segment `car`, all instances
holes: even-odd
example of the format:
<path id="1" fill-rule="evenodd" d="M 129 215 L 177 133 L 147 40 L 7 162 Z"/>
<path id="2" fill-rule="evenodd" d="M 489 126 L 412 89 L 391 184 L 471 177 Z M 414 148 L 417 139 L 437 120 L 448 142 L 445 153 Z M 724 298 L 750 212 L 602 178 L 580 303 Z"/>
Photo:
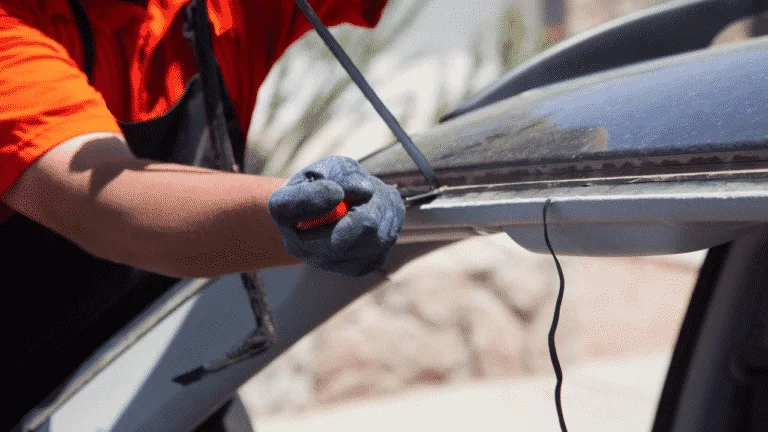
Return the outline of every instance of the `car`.
<path id="1" fill-rule="evenodd" d="M 708 43 L 727 23 L 767 10 L 763 2 L 706 0 L 667 3 L 614 21 L 560 44 L 531 59 L 445 117 L 439 125 L 413 139 L 437 172 L 442 188 L 431 190 L 398 142 L 360 160 L 365 167 L 388 183 L 395 184 L 407 203 L 406 222 L 397 245 L 380 271 L 353 279 L 301 265 L 264 270 L 256 280 L 267 297 L 276 330 L 274 342 L 261 352 L 239 349 L 255 335 L 263 335 L 269 323 L 258 307 L 258 290 L 244 285 L 238 274 L 210 279 L 160 279 L 148 297 L 131 297 L 141 287 L 123 286 L 123 316 L 111 324 L 116 330 L 105 340 L 81 340 L 92 352 L 61 387 L 24 418 L 17 429 L 32 432 L 95 431 L 246 431 L 250 429 L 236 389 L 305 335 L 408 262 L 444 245 L 473 236 L 502 232 L 530 251 L 548 253 L 545 229 L 557 254 L 596 256 L 670 254 L 709 249 L 675 346 L 652 431 L 768 431 L 768 40 L 764 37 L 712 48 Z"/>

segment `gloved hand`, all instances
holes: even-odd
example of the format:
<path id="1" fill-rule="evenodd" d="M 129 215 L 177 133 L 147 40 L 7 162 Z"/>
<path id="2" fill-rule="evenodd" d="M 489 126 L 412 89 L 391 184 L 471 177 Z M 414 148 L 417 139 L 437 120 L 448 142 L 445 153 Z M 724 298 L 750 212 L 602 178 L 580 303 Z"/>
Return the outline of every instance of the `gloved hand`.
<path id="1" fill-rule="evenodd" d="M 287 251 L 292 255 L 310 264 L 325 270 L 350 276 L 362 276 L 380 267 L 397 238 L 403 224 L 405 209 L 402 199 L 396 189 L 373 176 L 354 160 L 346 157 L 332 156 L 314 163 L 292 177 L 285 186 L 272 193 L 269 202 L 269 210 L 277 225 Z M 349 212 L 337 222 L 304 231 L 295 228 L 298 222 L 326 215 L 343 200 L 349 205 Z"/>

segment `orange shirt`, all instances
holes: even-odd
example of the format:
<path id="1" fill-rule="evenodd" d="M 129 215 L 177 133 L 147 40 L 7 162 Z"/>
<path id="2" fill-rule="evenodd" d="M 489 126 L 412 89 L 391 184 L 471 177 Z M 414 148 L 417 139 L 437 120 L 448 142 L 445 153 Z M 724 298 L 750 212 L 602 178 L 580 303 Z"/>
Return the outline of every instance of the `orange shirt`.
<path id="1" fill-rule="evenodd" d="M 182 37 L 183 11 L 189 0 L 150 0 L 147 7 L 119 0 L 80 0 L 92 25 L 96 52 L 92 87 L 82 71 L 83 57 L 79 32 L 67 0 L 0 0 L 0 197 L 6 192 L 27 167 L 48 150 L 61 142 L 84 133 L 120 130 L 116 121 L 141 121 L 163 114 L 179 99 L 189 78 L 198 71 L 189 41 Z M 247 131 L 259 87 L 272 66 L 291 43 L 312 28 L 292 0 L 208 0 L 209 15 L 212 22 L 214 52 L 220 64 L 225 83 L 233 100 L 242 129 Z M 379 20 L 386 0 L 310 0 L 327 26 L 345 23 L 372 28 Z"/>

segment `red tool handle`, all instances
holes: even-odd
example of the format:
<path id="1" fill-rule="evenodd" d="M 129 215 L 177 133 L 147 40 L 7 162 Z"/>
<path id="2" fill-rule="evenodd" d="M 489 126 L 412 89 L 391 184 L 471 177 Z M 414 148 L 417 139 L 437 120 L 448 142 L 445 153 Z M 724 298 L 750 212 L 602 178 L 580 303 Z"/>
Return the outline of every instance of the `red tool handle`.
<path id="1" fill-rule="evenodd" d="M 296 226 L 297 230 L 305 231 L 313 229 L 323 225 L 331 224 L 343 218 L 348 213 L 349 207 L 346 201 L 342 201 L 331 211 L 324 215 L 312 219 L 299 222 Z"/>

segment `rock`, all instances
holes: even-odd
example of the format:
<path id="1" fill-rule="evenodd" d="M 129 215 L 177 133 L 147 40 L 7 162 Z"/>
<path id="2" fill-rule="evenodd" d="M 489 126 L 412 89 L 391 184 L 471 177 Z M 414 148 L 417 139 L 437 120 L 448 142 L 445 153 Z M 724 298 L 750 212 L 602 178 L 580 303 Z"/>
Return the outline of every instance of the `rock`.
<path id="1" fill-rule="evenodd" d="M 558 280 L 551 257 L 547 255 L 530 253 L 516 244 L 504 233 L 461 241 L 429 254 L 405 266 L 392 277 L 393 285 L 388 292 L 381 294 L 380 303 L 395 308 L 408 308 L 419 317 L 435 324 L 445 324 L 454 310 L 457 301 L 456 290 L 466 286 L 476 286 L 489 291 L 498 297 L 523 320 L 532 320 L 531 314 L 540 307 L 541 303 L 556 293 Z"/>
<path id="2" fill-rule="evenodd" d="M 541 309 L 536 313 L 532 322 L 526 327 L 523 337 L 524 344 L 523 357 L 523 369 L 525 374 L 539 375 L 552 373 L 553 369 L 550 356 L 548 342 L 548 336 L 551 326 L 554 312 L 555 296 L 541 305 Z M 579 300 L 566 290 L 561 309 L 559 322 L 556 333 L 556 350 L 561 364 L 577 363 L 586 359 L 586 355 L 583 346 L 585 337 L 582 330 L 581 315 L 579 311 Z"/>
<path id="3" fill-rule="evenodd" d="M 324 328 L 318 341 L 316 383 L 317 401 L 322 404 L 342 401 L 358 397 L 387 394 L 415 385 L 443 383 L 469 377 L 469 357 L 460 333 L 454 329 L 431 328 L 413 316 L 394 314 L 376 306 L 359 311 L 356 321 L 348 321 Z"/>
<path id="4" fill-rule="evenodd" d="M 403 312 L 413 316 L 430 326 L 441 327 L 455 327 L 457 322 L 457 310 L 463 289 L 470 283 L 461 272 L 425 267 L 422 276 L 418 278 L 411 278 L 393 283 L 383 291 L 381 305 L 395 312 Z"/>
<path id="5" fill-rule="evenodd" d="M 248 384 L 243 394 L 252 413 L 298 412 L 305 408 L 369 397 L 399 394 L 414 387 L 510 376 L 553 373 L 547 343 L 559 282 L 551 256 L 527 252 L 503 235 L 477 238 L 451 245 L 408 264 L 387 283 L 348 306 Z M 562 364 L 567 365 L 602 356 L 657 352 L 671 349 L 696 273 L 696 263 L 655 257 L 632 258 L 562 257 L 561 261 L 567 283 L 557 335 L 557 349 Z"/>
<path id="6" fill-rule="evenodd" d="M 588 357 L 610 356 L 671 351 L 677 336 L 685 310 L 697 277 L 697 269 L 644 257 L 617 257 L 613 258 L 572 258 L 573 265 L 568 272 L 569 287 L 578 294 L 575 298 L 578 302 L 579 321 L 584 337 L 581 342 Z"/>
<path id="7" fill-rule="evenodd" d="M 472 357 L 472 367 L 474 378 L 487 378 L 516 375 L 523 372 L 524 329 L 520 322 L 505 306 L 502 302 L 489 292 L 484 290 L 475 288 L 466 290 L 459 306 L 460 312 L 460 328 L 465 336 L 468 348 Z"/>
<path id="8" fill-rule="evenodd" d="M 536 315 L 545 308 L 544 304 L 556 296 L 559 285 L 559 280 L 554 263 L 549 255 L 534 254 L 520 248 L 516 250 L 509 250 L 504 255 L 506 265 L 498 265 L 493 269 L 492 280 L 485 285 L 490 289 L 525 323 L 531 323 L 536 320 Z"/>

